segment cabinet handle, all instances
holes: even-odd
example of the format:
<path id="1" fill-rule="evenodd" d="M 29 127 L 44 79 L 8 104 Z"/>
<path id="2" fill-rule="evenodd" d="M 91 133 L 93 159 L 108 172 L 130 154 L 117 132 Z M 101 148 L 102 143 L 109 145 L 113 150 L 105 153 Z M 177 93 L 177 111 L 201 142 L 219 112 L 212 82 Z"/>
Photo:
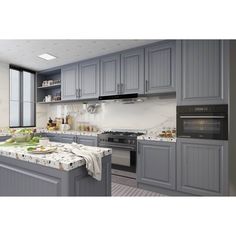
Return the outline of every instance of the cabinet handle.
<path id="1" fill-rule="evenodd" d="M 120 86 L 120 92 L 121 94 L 125 91 L 123 91 L 124 86 L 123 85 L 125 84 L 121 83 Z"/>
<path id="2" fill-rule="evenodd" d="M 79 99 L 81 96 L 81 89 L 79 87 Z"/>
<path id="3" fill-rule="evenodd" d="M 76 90 L 76 98 L 78 98 L 79 97 L 78 90 L 77 88 Z"/>
<path id="4" fill-rule="evenodd" d="M 117 93 L 120 94 L 120 84 L 117 84 Z"/>
<path id="5" fill-rule="evenodd" d="M 145 82 L 146 92 L 148 92 L 149 82 L 147 79 Z"/>

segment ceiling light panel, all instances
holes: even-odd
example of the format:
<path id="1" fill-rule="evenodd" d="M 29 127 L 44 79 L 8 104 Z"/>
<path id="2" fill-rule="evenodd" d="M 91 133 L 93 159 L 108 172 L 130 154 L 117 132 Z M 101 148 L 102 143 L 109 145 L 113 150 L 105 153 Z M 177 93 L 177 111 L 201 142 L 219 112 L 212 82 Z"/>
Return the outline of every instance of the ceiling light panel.
<path id="1" fill-rule="evenodd" d="M 56 57 L 50 54 L 46 53 L 42 54 L 37 56 L 45 60 L 51 60 L 56 59 Z"/>

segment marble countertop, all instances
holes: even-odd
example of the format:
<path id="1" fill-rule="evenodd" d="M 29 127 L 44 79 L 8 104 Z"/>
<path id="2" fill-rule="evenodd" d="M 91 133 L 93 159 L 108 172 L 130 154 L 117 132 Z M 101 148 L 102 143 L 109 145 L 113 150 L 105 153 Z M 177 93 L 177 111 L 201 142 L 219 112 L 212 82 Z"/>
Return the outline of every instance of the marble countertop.
<path id="1" fill-rule="evenodd" d="M 176 138 L 175 137 L 173 138 L 164 138 L 157 136 L 159 135 L 151 134 L 148 134 L 139 136 L 138 137 L 137 139 L 139 140 L 156 141 L 173 142 L 176 142 Z"/>
<path id="2" fill-rule="evenodd" d="M 65 151 L 65 147 L 69 144 L 59 143 L 55 143 L 51 142 L 51 146 L 57 147 L 57 151 L 51 154 L 31 154 L 27 152 L 27 147 L 13 147 L 15 146 L 8 147 L 0 146 L 0 156 L 2 156 L 16 159 L 45 166 L 54 168 L 65 171 L 69 171 L 78 167 L 85 165 L 85 160 L 81 157 Z M 107 148 L 93 147 L 89 147 L 89 152 L 91 149 L 91 153 L 97 153 L 101 155 L 104 157 L 108 155 L 112 154 L 112 150 Z"/>
<path id="3" fill-rule="evenodd" d="M 50 131 L 46 129 L 37 129 L 37 133 L 45 133 L 60 134 L 76 135 L 94 136 L 95 136 L 95 137 L 103 131 L 97 132 L 80 131 L 71 130 L 65 131 L 58 131 L 60 130 L 54 131 Z"/>
<path id="4" fill-rule="evenodd" d="M 0 137 L 9 136 L 11 135 L 8 133 L 0 133 Z"/>

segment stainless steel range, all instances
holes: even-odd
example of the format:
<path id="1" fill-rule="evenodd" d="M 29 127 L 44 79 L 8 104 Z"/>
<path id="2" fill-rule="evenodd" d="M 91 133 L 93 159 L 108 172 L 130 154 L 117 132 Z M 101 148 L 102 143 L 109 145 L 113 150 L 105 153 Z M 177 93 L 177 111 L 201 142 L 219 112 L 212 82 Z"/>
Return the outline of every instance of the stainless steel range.
<path id="1" fill-rule="evenodd" d="M 103 147 L 112 148 L 112 168 L 115 169 L 136 173 L 136 162 L 137 142 L 137 138 L 138 136 L 144 134 L 142 133 L 128 132 L 108 131 L 98 135 L 98 146 Z"/>

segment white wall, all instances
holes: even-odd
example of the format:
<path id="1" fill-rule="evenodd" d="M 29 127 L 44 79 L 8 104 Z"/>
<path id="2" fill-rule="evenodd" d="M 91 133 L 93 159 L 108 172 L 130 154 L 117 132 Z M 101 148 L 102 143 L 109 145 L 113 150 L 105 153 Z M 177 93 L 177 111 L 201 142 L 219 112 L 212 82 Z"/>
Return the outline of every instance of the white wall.
<path id="1" fill-rule="evenodd" d="M 0 61 L 0 127 L 9 127 L 9 65 L 4 63 L 1 63 Z"/>
<path id="2" fill-rule="evenodd" d="M 67 114 L 73 115 L 75 122 L 74 128 L 76 128 L 76 122 L 81 121 L 83 122 L 86 121 L 98 126 L 99 128 L 104 129 L 145 129 L 156 130 L 163 127 L 176 127 L 176 98 L 172 96 L 163 98 L 155 97 L 150 98 L 141 103 L 129 104 L 117 103 L 111 102 L 102 104 L 97 114 L 90 114 L 84 111 L 82 103 L 68 103 L 64 104 L 38 105 L 37 108 L 37 127 L 45 127 L 48 117 L 52 117 L 54 119 L 56 117 L 61 117 Z"/>

